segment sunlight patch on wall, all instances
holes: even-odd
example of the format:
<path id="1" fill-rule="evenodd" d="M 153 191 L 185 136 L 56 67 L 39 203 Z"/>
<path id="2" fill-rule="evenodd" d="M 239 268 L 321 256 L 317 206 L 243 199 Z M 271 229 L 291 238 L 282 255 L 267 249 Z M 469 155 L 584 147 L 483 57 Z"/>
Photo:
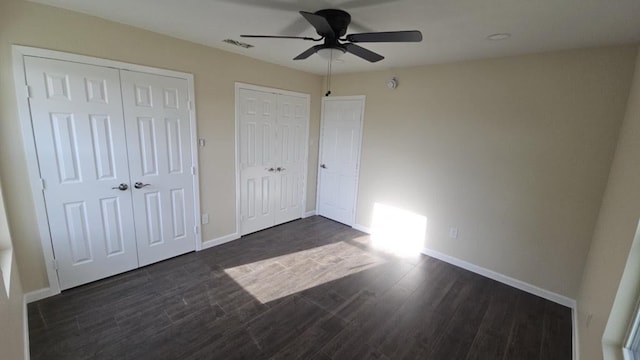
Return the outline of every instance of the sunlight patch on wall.
<path id="1" fill-rule="evenodd" d="M 224 270 L 236 283 L 260 302 L 265 303 L 315 287 L 380 265 L 386 262 L 383 258 L 370 253 L 366 248 L 368 237 L 363 237 L 344 242 L 338 242 L 259 261 L 230 268 Z"/>
<path id="2" fill-rule="evenodd" d="M 380 250 L 391 253 L 397 256 L 406 257 L 418 256 L 420 252 L 423 248 L 426 234 L 427 222 L 427 217 L 402 209 L 379 203 L 375 203 L 374 207 L 371 231 L 371 240 L 374 247 Z"/>

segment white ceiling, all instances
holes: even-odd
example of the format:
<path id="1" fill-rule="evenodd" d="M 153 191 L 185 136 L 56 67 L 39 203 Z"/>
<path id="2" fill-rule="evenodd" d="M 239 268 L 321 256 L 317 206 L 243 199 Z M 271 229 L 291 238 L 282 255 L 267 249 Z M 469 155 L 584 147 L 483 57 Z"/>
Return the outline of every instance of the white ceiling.
<path id="1" fill-rule="evenodd" d="M 373 64 L 349 54 L 345 55 L 343 62 L 334 64 L 333 71 L 338 73 L 388 69 L 401 67 L 576 48 L 640 42 L 640 0 L 179 0 L 31 0 L 40 3 L 84 13 L 278 64 L 312 73 L 324 74 L 328 64 L 317 55 L 312 55 L 309 59 L 295 61 L 291 59 L 317 42 L 284 39 L 241 39 L 240 34 L 316 36 L 315 32 L 299 14 L 297 10 L 314 11 L 326 8 L 346 9 L 352 16 L 352 25 L 347 32 L 414 30 L 421 30 L 424 38 L 421 43 L 359 44 L 386 57 L 383 61 Z M 228 38 L 244 41 L 256 46 L 250 49 L 240 48 L 221 42 Z M 512 38 L 502 41 L 488 41 L 487 34 L 510 32 Z"/>

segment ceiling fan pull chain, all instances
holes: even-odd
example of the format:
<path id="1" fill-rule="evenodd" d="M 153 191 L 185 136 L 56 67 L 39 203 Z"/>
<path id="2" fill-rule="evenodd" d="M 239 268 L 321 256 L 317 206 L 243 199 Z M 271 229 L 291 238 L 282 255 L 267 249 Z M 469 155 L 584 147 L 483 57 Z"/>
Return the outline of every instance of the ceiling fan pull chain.
<path id="1" fill-rule="evenodd" d="M 332 59 L 333 51 L 330 52 L 330 57 L 328 63 L 327 82 L 327 91 L 325 95 L 327 98 L 331 93 L 330 89 L 331 83 L 332 63 Z"/>

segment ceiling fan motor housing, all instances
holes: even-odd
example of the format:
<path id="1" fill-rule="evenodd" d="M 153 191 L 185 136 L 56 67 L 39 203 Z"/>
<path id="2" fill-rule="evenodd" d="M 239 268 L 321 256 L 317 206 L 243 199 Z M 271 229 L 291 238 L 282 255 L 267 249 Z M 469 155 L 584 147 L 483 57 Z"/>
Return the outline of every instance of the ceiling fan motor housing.
<path id="1" fill-rule="evenodd" d="M 333 30 L 335 35 L 331 34 L 325 34 L 318 32 L 319 36 L 330 37 L 335 37 L 336 39 L 344 36 L 351 21 L 351 18 L 350 14 L 342 10 L 336 9 L 324 9 L 315 12 L 315 14 L 324 17 L 327 21 Z"/>

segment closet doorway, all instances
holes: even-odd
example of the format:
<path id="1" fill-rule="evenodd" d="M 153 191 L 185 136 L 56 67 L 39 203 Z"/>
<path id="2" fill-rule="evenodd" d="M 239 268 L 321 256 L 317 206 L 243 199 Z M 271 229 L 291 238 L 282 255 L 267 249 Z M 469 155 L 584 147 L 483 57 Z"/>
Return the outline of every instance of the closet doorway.
<path id="1" fill-rule="evenodd" d="M 25 47 L 14 47 L 14 53 L 17 95 L 21 95 L 18 81 L 24 80 L 26 103 L 21 116 L 39 226 L 43 235 L 43 247 L 51 289 L 53 293 L 196 250 L 200 241 L 198 224 L 199 202 L 198 180 L 196 174 L 195 119 L 192 100 L 193 94 L 192 79 L 188 75 L 81 56 Z"/>
<path id="2" fill-rule="evenodd" d="M 240 235 L 244 235 L 296 219 L 301 218 L 304 212 L 305 204 L 307 168 L 309 109 L 309 95 L 245 84 L 236 83 L 236 102 L 237 180 L 238 214 Z"/>

